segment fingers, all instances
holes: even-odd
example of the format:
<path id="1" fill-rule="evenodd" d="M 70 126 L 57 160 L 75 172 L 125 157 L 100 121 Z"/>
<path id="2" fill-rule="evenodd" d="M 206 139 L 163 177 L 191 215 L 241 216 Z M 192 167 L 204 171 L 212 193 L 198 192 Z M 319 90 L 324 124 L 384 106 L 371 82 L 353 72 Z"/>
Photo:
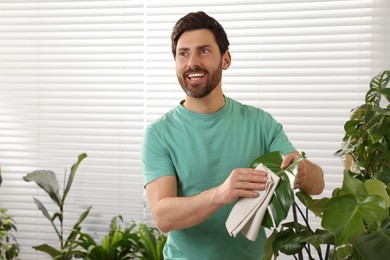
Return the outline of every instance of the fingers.
<path id="1" fill-rule="evenodd" d="M 257 190 L 265 189 L 268 177 L 266 172 L 253 169 L 249 168 L 240 168 L 232 171 L 228 178 L 225 181 L 225 182 L 216 188 L 218 201 L 224 204 L 228 204 L 233 202 L 239 197 L 257 197 L 258 195 Z"/>
<path id="2" fill-rule="evenodd" d="M 298 158 L 299 158 L 300 154 L 298 153 L 289 153 L 291 154 L 287 154 L 284 158 L 281 165 L 281 168 L 284 169 L 286 168 Z"/>
<path id="3" fill-rule="evenodd" d="M 252 191 L 265 189 L 265 187 L 268 177 L 266 172 L 252 169 L 248 169 L 235 169 L 231 174 L 231 183 L 233 191 L 234 192 L 240 195 L 236 195 L 238 196 L 258 195 Z"/>

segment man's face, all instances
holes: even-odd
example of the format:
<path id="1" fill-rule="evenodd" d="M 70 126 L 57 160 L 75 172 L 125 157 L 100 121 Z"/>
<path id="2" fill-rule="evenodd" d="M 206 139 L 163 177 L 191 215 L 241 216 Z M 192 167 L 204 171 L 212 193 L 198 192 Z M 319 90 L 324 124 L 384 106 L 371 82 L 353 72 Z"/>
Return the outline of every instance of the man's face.
<path id="1" fill-rule="evenodd" d="M 182 34 L 177 42 L 176 59 L 176 74 L 180 85 L 188 96 L 196 98 L 201 98 L 206 96 L 221 84 L 222 72 L 222 64 L 223 60 L 214 36 L 212 32 L 206 29 L 200 29 L 198 30 L 188 31 Z"/>

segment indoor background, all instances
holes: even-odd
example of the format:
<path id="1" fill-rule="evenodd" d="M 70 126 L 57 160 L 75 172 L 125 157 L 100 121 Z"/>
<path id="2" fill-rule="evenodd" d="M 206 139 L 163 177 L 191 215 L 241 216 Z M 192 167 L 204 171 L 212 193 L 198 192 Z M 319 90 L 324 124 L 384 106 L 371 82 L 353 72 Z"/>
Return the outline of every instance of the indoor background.
<path id="1" fill-rule="evenodd" d="M 70 227 L 87 207 L 93 206 L 82 228 L 100 238 L 107 232 L 111 218 L 121 213 L 126 222 L 137 220 L 154 224 L 145 200 L 141 164 L 141 141 L 145 126 L 179 103 L 185 97 L 175 77 L 175 66 L 170 47 L 170 32 L 176 20 L 189 12 L 202 10 L 214 17 L 224 26 L 231 43 L 232 64 L 229 70 L 224 71 L 223 86 L 226 95 L 246 104 L 262 108 L 270 113 L 283 124 L 286 132 L 295 146 L 324 169 L 326 189 L 322 196 L 330 196 L 333 189 L 342 183 L 343 161 L 333 155 L 341 146 L 344 124 L 349 117 L 351 109 L 363 103 L 370 79 L 384 69 L 390 69 L 389 40 L 390 9 L 386 0 L 292 0 L 142 1 L 8 0 L 0 0 L 0 163 L 3 179 L 0 189 L 0 207 L 7 208 L 14 217 L 18 230 L 15 237 L 22 248 L 21 259 L 46 259 L 46 255 L 38 253 L 30 247 L 44 243 L 56 245 L 56 237 L 49 223 L 33 202 L 34 196 L 48 205 L 52 201 L 35 184 L 25 182 L 21 177 L 37 169 L 53 170 L 61 184 L 80 154 L 85 152 L 89 155 L 80 165 L 66 203 L 65 219 Z M 320 220 L 313 217 L 314 226 Z"/>

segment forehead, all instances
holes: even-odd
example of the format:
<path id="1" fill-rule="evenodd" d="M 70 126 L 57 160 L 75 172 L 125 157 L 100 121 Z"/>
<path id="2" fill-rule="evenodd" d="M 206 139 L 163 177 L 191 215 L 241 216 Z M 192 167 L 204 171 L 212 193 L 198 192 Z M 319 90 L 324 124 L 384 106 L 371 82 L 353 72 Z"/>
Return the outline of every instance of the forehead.
<path id="1" fill-rule="evenodd" d="M 217 46 L 217 45 L 214 34 L 209 30 L 207 29 L 197 29 L 199 30 L 195 30 L 187 31 L 182 34 L 178 40 L 177 45 L 177 49 L 186 48 L 188 48 L 207 45 L 213 47 Z"/>

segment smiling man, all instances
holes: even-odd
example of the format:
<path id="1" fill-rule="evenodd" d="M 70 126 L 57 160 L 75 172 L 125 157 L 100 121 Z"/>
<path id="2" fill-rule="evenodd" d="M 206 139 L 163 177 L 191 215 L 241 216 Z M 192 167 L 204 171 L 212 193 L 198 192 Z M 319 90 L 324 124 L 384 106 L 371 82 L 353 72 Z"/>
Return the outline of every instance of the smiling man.
<path id="1" fill-rule="evenodd" d="M 222 88 L 222 72 L 229 68 L 232 60 L 227 36 L 222 26 L 213 18 L 202 12 L 188 14 L 180 19 L 174 26 L 171 37 L 173 54 L 176 64 L 176 72 L 178 81 L 187 96 L 176 107 L 148 126 L 144 134 L 142 153 L 144 182 L 153 216 L 159 229 L 168 233 L 168 239 L 164 249 L 164 259 L 262 259 L 264 254 L 265 233 L 263 228 L 255 241 L 251 241 L 240 234 L 234 238 L 230 236 L 225 227 L 226 220 L 237 198 L 258 196 L 257 190 L 264 190 L 267 179 L 266 172 L 247 168 L 251 161 L 257 157 L 273 151 L 279 151 L 286 155 L 281 167 L 285 168 L 300 156 L 289 140 L 282 127 L 270 114 L 261 109 L 242 104 L 224 95 Z M 299 170 L 297 188 L 312 194 L 320 194 L 324 187 L 323 173 L 321 168 L 308 160 L 304 160 L 299 163 Z"/>

